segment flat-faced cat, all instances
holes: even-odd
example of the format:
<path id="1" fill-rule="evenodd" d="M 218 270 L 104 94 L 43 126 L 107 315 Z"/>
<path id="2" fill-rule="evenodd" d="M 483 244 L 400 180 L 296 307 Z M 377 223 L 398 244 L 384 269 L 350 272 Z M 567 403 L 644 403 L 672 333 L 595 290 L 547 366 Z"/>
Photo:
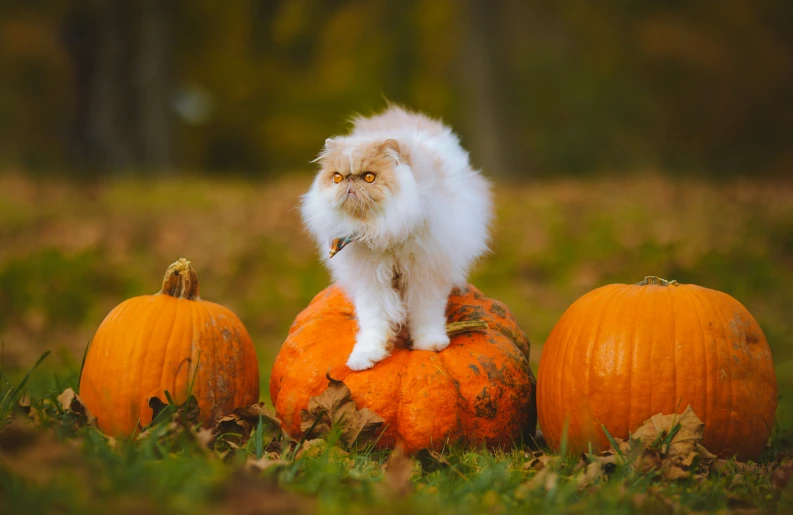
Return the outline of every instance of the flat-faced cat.
<path id="1" fill-rule="evenodd" d="M 403 326 L 407 325 L 413 349 L 439 351 L 450 345 L 445 328 L 445 308 L 452 286 L 464 285 L 472 263 L 487 250 L 488 228 L 492 213 L 489 183 L 470 164 L 468 155 L 453 132 L 439 121 L 392 106 L 378 116 L 356 118 L 351 134 L 327 139 L 318 159 L 320 169 L 308 193 L 303 196 L 301 205 L 303 220 L 319 246 L 321 254 L 333 277 L 354 302 L 359 325 L 355 346 L 346 364 L 353 370 L 366 369 L 388 356 L 391 343 Z"/>

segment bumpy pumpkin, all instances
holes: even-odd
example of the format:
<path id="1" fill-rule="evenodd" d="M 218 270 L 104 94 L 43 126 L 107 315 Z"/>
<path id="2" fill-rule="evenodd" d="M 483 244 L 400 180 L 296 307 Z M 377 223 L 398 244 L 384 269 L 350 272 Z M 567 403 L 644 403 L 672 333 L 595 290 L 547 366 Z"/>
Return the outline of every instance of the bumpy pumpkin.
<path id="1" fill-rule="evenodd" d="M 635 285 L 613 284 L 599 288 L 580 298 L 567 310 L 553 329 L 543 349 L 538 374 L 538 410 L 540 425 L 547 441 L 558 449 L 566 424 L 568 449 L 587 451 L 590 440 L 596 450 L 609 447 L 601 423 L 613 436 L 624 438 L 640 427 L 643 421 L 658 413 L 682 413 L 689 404 L 705 425 L 703 445 L 712 452 L 725 456 L 735 455 L 742 460 L 758 458 L 773 426 L 777 401 L 777 386 L 770 348 L 762 331 L 753 317 L 741 303 L 724 293 L 694 285 L 685 285 L 652 276 Z"/>
<path id="2" fill-rule="evenodd" d="M 399 441 L 408 453 L 425 447 L 440 448 L 447 441 L 478 445 L 484 443 L 491 447 L 506 446 L 533 438 L 536 425 L 535 381 L 528 363 L 529 341 L 503 304 L 485 297 L 473 286 L 453 291 L 449 298 L 446 311 L 448 322 L 485 321 L 488 329 L 452 334 L 450 346 L 441 352 L 410 350 L 403 341 L 397 341 L 391 355 L 368 370 L 353 372 L 344 365 L 354 345 L 357 324 L 353 306 L 340 287 L 331 286 L 316 296 L 310 304 L 295 320 L 274 364 L 270 384 L 271 399 L 285 430 L 294 437 L 300 437 L 300 411 L 307 408 L 310 397 L 320 395 L 328 385 L 327 374 L 346 383 L 358 408 L 367 407 L 385 419 L 385 430 L 377 443 L 377 447 L 390 447 Z"/>
<path id="3" fill-rule="evenodd" d="M 180 259 L 167 269 L 161 291 L 154 295 L 140 296 L 125 301 L 110 312 L 99 327 L 87 353 L 80 383 L 80 394 L 87 408 L 96 416 L 99 427 L 108 434 L 116 436 L 130 436 L 139 424 L 144 426 L 152 421 L 147 399 L 156 396 L 165 401 L 164 391 L 168 390 L 175 403 L 185 402 L 191 384 L 204 421 L 229 412 L 236 407 L 257 403 L 259 392 L 258 363 L 252 341 L 241 321 L 226 307 L 199 299 L 199 282 L 188 260 Z"/>

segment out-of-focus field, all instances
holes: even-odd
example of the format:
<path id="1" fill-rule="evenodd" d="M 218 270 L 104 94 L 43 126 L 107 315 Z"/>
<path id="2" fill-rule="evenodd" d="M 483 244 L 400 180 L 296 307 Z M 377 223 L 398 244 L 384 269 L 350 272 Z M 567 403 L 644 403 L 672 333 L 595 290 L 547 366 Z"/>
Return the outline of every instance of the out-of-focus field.
<path id="1" fill-rule="evenodd" d="M 202 298 L 226 305 L 240 316 L 255 341 L 261 363 L 262 389 L 266 388 L 270 367 L 293 318 L 329 280 L 307 235 L 302 231 L 296 206 L 311 178 L 302 174 L 259 182 L 184 177 L 152 181 L 118 180 L 87 184 L 34 180 L 9 172 L 0 177 L 0 339 L 4 344 L 4 370 L 25 370 L 47 348 L 55 353 L 47 361 L 50 371 L 78 370 L 83 350 L 107 312 L 127 297 L 157 292 L 166 266 L 181 256 L 191 260 L 200 277 Z M 716 183 L 667 178 L 652 173 L 630 177 L 495 184 L 498 216 L 493 228 L 492 252 L 476 269 L 470 280 L 486 293 L 507 303 L 532 341 L 532 359 L 535 370 L 545 338 L 566 308 L 579 296 L 596 287 L 613 282 L 635 282 L 650 274 L 728 292 L 747 306 L 761 324 L 773 349 L 781 395 L 778 423 L 789 428 L 793 417 L 793 183 L 739 180 Z"/>

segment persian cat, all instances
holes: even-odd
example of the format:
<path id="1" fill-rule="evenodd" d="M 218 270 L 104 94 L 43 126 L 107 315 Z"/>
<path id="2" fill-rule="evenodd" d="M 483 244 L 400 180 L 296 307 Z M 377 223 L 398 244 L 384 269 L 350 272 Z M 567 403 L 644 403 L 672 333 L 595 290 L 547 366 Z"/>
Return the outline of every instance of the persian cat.
<path id="1" fill-rule="evenodd" d="M 406 324 L 413 349 L 439 351 L 449 346 L 444 311 L 453 286 L 465 284 L 468 271 L 474 260 L 487 250 L 488 228 L 492 212 L 489 183 L 470 165 L 468 155 L 453 132 L 439 121 L 392 106 L 379 115 L 355 118 L 350 134 L 327 139 L 317 159 L 320 169 L 309 191 L 302 198 L 301 209 L 304 222 L 319 246 L 321 254 L 333 277 L 353 301 L 359 326 L 354 347 L 346 365 L 353 370 L 366 369 L 388 356 L 394 340 Z"/>

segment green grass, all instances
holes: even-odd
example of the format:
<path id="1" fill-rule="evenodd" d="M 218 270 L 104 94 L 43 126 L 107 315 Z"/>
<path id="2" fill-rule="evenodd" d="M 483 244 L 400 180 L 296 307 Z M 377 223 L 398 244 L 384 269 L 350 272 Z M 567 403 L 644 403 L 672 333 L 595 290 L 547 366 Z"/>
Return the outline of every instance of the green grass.
<path id="1" fill-rule="evenodd" d="M 549 449 L 514 448 L 494 451 L 458 447 L 444 450 L 441 460 L 427 463 L 427 457 L 410 461 L 404 473 L 389 471 L 389 451 L 343 450 L 333 446 L 339 435 L 329 434 L 328 443 L 303 453 L 284 451 L 278 463 L 261 471 L 245 463 L 264 457 L 274 433 L 260 419 L 247 443 L 235 450 L 221 440 L 208 448 L 191 436 L 192 423 L 183 424 L 183 413 L 169 413 L 147 430 L 151 436 L 133 441 L 110 439 L 50 399 L 33 398 L 32 405 L 40 410 L 35 424 L 19 409 L 11 422 L 0 435 L 0 512 L 5 513 L 143 513 L 184 513 L 253 512 L 254 508 L 282 513 L 316 512 L 333 514 L 362 513 L 520 513 L 539 509 L 544 513 L 641 513 L 716 512 L 735 508 L 758 509 L 760 513 L 785 513 L 793 496 L 793 481 L 782 488 L 773 480 L 780 463 L 790 463 L 793 446 L 775 434 L 761 463 L 747 466 L 732 462 L 702 478 L 689 477 L 673 481 L 664 480 L 660 472 L 640 473 L 632 467 L 632 457 L 624 457 L 584 483 L 586 466 L 594 457 L 566 455 L 551 458 L 542 470 L 527 469 L 526 464 Z M 4 381 L 0 389 L 3 399 L 25 391 L 24 383 L 13 385 Z M 176 429 L 167 420 L 177 420 Z"/>
<path id="2" fill-rule="evenodd" d="M 354 452 L 344 458 L 328 451 L 262 471 L 247 470 L 246 458 L 265 456 L 263 439 L 221 459 L 187 437 L 112 444 L 93 428 L 78 426 L 73 416 L 55 411 L 32 430 L 17 423 L 26 416 L 17 409 L 14 422 L 0 432 L 0 513 L 73 512 L 230 512 L 261 505 L 275 509 L 335 513 L 422 513 L 591 512 L 660 513 L 758 508 L 763 513 L 784 513 L 793 501 L 793 490 L 774 487 L 772 466 L 790 458 L 793 422 L 793 247 L 793 184 L 781 182 L 703 182 L 646 175 L 617 179 L 560 180 L 496 186 L 498 214 L 493 230 L 492 253 L 478 265 L 470 281 L 487 295 L 505 302 L 532 341 L 532 366 L 536 369 L 544 340 L 565 309 L 588 290 L 612 282 L 636 282 L 648 274 L 698 284 L 733 294 L 756 316 L 772 347 L 779 385 L 780 400 L 772 441 L 759 469 L 712 473 L 704 480 L 665 481 L 636 474 L 629 465 L 618 466 L 603 479 L 579 490 L 578 456 L 558 460 L 557 480 L 551 489 L 525 486 L 539 472 L 523 470 L 525 450 L 449 449 L 443 454 L 452 466 L 427 473 L 416 466 L 410 493 L 401 497 L 389 492 L 382 467 L 386 454 Z M 269 400 L 268 382 L 271 365 L 294 317 L 328 282 L 294 207 L 310 180 L 306 175 L 257 183 L 195 179 L 77 185 L 0 174 L 0 340 L 5 344 L 0 412 L 3 425 L 25 392 L 35 408 L 50 404 L 65 387 L 77 388 L 83 350 L 107 311 L 128 297 L 157 292 L 165 267 L 179 257 L 190 258 L 200 277 L 202 297 L 228 306 L 240 316 L 254 339 L 260 361 L 262 400 Z M 25 376 L 44 351 L 52 352 L 26 380 Z"/>

